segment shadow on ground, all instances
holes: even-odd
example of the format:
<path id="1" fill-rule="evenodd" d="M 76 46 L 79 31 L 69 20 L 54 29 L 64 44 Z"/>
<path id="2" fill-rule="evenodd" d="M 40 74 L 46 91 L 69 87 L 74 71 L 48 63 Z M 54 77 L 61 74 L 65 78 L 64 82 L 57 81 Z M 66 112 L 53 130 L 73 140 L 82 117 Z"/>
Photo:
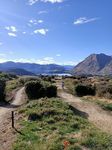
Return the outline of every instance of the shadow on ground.
<path id="1" fill-rule="evenodd" d="M 0 106 L 0 108 L 16 108 L 20 106 L 21 105 L 17 105 L 8 103 L 1 103 Z"/>
<path id="2" fill-rule="evenodd" d="M 15 127 L 13 129 L 18 133 L 24 136 L 24 134 Z"/>
<path id="3" fill-rule="evenodd" d="M 70 105 L 69 104 L 69 108 L 74 112 L 74 114 L 82 117 L 86 119 L 90 116 L 86 113 L 77 109 Z"/>

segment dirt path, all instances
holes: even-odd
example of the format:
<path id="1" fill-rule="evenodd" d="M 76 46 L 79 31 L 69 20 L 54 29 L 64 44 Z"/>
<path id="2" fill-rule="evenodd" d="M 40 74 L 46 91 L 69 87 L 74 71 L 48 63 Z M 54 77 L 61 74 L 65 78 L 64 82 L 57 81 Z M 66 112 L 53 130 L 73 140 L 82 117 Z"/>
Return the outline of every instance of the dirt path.
<path id="1" fill-rule="evenodd" d="M 18 107 L 19 106 L 23 104 L 24 102 L 25 104 L 24 97 L 22 100 L 24 89 L 24 87 L 22 88 L 19 90 L 18 90 L 12 103 L 11 104 L 4 107 L 1 107 L 0 105 L 0 150 L 5 150 L 3 149 L 10 150 L 11 146 L 11 145 L 13 142 L 16 135 L 15 136 L 15 132 L 11 127 L 11 112 L 12 110 L 16 110 Z"/>
<path id="2" fill-rule="evenodd" d="M 71 94 L 65 92 L 65 90 L 62 90 L 61 85 L 61 83 L 59 82 L 57 82 L 58 91 L 58 95 L 62 98 L 68 103 L 72 106 L 72 110 L 74 107 L 74 111 L 78 112 L 84 116 L 89 119 L 90 123 L 91 122 L 103 131 L 109 133 L 111 133 L 112 135 L 112 114 L 109 112 L 105 111 L 98 106 L 90 102 L 87 102 L 83 101 L 78 97 L 76 97 Z"/>

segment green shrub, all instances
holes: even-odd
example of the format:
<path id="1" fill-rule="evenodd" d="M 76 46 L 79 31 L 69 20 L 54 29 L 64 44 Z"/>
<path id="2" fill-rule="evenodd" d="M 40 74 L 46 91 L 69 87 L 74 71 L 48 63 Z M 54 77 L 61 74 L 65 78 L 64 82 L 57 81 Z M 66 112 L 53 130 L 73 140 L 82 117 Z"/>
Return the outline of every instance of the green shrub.
<path id="1" fill-rule="evenodd" d="M 77 96 L 82 96 L 91 95 L 95 95 L 95 87 L 94 89 L 91 85 L 87 85 L 79 84 L 81 85 L 77 85 L 75 88 L 75 92 Z"/>
<path id="2" fill-rule="evenodd" d="M 49 85 L 46 89 L 46 96 L 50 98 L 51 97 L 56 97 L 57 95 L 57 87 L 53 85 Z"/>
<path id="3" fill-rule="evenodd" d="M 29 99 L 37 99 L 43 97 L 47 97 L 45 96 L 50 97 L 56 97 L 57 95 L 57 90 L 56 86 L 53 85 L 48 83 L 49 82 L 41 81 L 30 81 L 26 83 L 25 86 L 25 90 L 27 95 Z"/>
<path id="4" fill-rule="evenodd" d="M 102 107 L 107 110 L 112 111 L 112 103 L 108 104 L 107 104 Z"/>
<path id="5" fill-rule="evenodd" d="M 27 82 L 32 81 L 40 81 L 42 80 L 38 77 L 32 77 L 28 76 L 30 77 L 20 77 L 19 80 L 20 84 L 25 85 Z"/>
<path id="6" fill-rule="evenodd" d="M 5 101 L 5 85 L 6 87 L 5 81 L 0 80 L 0 101 Z"/>
<path id="7" fill-rule="evenodd" d="M 25 90 L 27 95 L 29 99 L 34 99 L 39 98 L 43 96 L 44 98 L 45 93 L 45 89 L 44 91 L 43 86 L 41 83 L 42 82 L 34 81 L 30 81 L 26 83 L 25 86 Z M 41 90 L 43 89 L 43 91 Z M 43 95 L 42 94 L 43 92 Z"/>

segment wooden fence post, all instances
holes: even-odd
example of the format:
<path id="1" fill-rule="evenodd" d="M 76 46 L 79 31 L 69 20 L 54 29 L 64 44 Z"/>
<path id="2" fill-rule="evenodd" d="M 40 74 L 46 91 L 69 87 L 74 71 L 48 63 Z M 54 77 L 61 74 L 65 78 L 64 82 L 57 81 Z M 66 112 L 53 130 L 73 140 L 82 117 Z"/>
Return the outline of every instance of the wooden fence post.
<path id="1" fill-rule="evenodd" d="M 14 128 L 14 111 L 12 111 L 12 118 L 11 116 L 12 124 L 12 128 Z"/>

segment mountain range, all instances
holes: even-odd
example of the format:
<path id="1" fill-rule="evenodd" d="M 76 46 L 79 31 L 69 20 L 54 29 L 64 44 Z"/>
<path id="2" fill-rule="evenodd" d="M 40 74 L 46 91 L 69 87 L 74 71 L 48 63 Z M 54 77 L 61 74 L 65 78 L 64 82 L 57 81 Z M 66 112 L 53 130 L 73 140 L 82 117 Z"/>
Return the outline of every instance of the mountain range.
<path id="1" fill-rule="evenodd" d="M 14 62 L 10 61 L 8 62 L 0 63 L 0 71 L 4 71 L 10 73 L 12 73 L 18 75 L 29 75 L 46 74 L 53 74 L 68 73 L 72 73 L 74 75 L 112 75 L 112 56 L 109 56 L 105 54 L 101 53 L 102 54 L 92 54 L 85 59 L 77 65 L 75 66 L 65 66 L 54 64 L 48 64 L 44 65 L 33 63 L 28 63 Z"/>
<path id="2" fill-rule="evenodd" d="M 73 70 L 73 66 L 63 66 L 55 64 L 50 64 L 42 65 L 34 63 L 26 63 L 16 62 L 18 63 L 10 61 L 8 62 L 0 63 L 0 71 L 2 71 L 9 72 L 9 73 L 13 72 L 13 74 L 17 74 L 20 75 L 20 74 L 24 75 L 29 74 L 27 75 L 34 74 L 51 74 L 55 73 L 53 74 L 58 73 L 68 73 L 72 68 Z"/>
<path id="3" fill-rule="evenodd" d="M 81 62 L 73 68 L 72 73 L 76 75 L 112 75 L 112 56 L 110 56 L 106 55 L 102 53 L 100 54 L 92 54 L 85 59 L 85 60 Z"/>

